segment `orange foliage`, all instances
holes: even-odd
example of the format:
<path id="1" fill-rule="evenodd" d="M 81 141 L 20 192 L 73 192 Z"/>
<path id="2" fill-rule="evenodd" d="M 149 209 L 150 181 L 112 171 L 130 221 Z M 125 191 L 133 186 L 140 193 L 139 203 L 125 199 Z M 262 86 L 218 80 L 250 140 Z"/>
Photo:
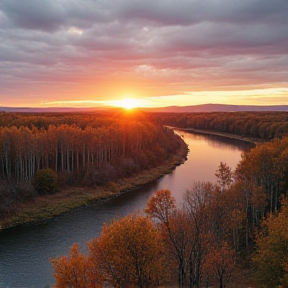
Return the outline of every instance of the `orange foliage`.
<path id="1" fill-rule="evenodd" d="M 51 259 L 51 262 L 54 268 L 54 277 L 56 281 L 55 288 L 64 288 L 68 287 L 79 288 L 95 288 L 102 287 L 100 279 L 101 279 L 100 275 L 96 270 L 96 274 L 91 264 L 88 260 L 86 256 L 82 255 L 79 251 L 77 244 L 73 244 L 70 250 L 70 257 L 64 256 L 57 259 Z"/>
<path id="2" fill-rule="evenodd" d="M 167 189 L 163 189 L 158 191 L 149 199 L 149 200 L 145 209 L 145 211 L 150 217 L 155 218 L 165 223 L 167 223 L 172 215 L 175 214 L 176 210 L 176 203 L 175 198 L 171 195 L 171 191 Z"/>
<path id="3" fill-rule="evenodd" d="M 163 245 L 157 230 L 148 218 L 131 214 L 119 220 L 115 220 L 109 225 L 104 225 L 102 233 L 99 239 L 92 240 L 89 244 L 89 257 L 106 280 L 112 284 L 121 286 L 125 284 L 131 285 L 135 285 L 141 288 L 148 287 L 160 282 L 163 276 L 164 262 Z"/>

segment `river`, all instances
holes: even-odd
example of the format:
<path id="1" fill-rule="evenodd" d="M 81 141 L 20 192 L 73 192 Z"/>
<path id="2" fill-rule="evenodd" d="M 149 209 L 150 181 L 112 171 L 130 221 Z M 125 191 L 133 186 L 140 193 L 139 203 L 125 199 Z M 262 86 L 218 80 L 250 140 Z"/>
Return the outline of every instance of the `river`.
<path id="1" fill-rule="evenodd" d="M 122 194 L 116 198 L 104 201 L 100 201 L 92 205 L 80 208 L 38 225 L 11 229 L 0 233 L 0 288 L 38 288 L 51 287 L 53 283 L 53 271 L 49 259 L 55 257 L 68 254 L 70 246 L 74 243 L 78 243 L 81 251 L 86 253 L 86 242 L 100 235 L 102 224 L 116 217 L 124 216 L 131 212 L 143 210 L 149 198 L 155 191 L 165 188 L 170 189 L 177 202 L 181 202 L 183 192 L 190 188 L 195 181 L 210 181 L 215 182 L 215 172 L 221 160 L 234 169 L 241 158 L 242 152 L 254 146 L 250 143 L 216 136 L 200 135 L 177 131 L 182 135 L 190 150 L 187 161 L 182 165 L 177 167 L 172 173 L 164 176 L 158 180 L 139 189 Z"/>

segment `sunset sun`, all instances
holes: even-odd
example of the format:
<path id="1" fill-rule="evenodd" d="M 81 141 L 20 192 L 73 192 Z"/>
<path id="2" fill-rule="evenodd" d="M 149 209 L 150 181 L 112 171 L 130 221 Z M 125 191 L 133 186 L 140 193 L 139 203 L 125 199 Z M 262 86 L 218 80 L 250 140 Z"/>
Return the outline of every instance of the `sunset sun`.
<path id="1" fill-rule="evenodd" d="M 134 98 L 126 98 L 124 99 L 123 99 L 117 102 L 117 106 L 124 108 L 127 110 L 129 110 L 140 106 L 140 104 L 138 100 Z"/>
<path id="2" fill-rule="evenodd" d="M 0 288 L 42 287 L 153 288 L 231 287 L 242 288 L 288 288 L 288 16 L 288 0 L 160 0 L 156 1 L 126 0 L 56 0 L 0 0 L 0 265 Z"/>

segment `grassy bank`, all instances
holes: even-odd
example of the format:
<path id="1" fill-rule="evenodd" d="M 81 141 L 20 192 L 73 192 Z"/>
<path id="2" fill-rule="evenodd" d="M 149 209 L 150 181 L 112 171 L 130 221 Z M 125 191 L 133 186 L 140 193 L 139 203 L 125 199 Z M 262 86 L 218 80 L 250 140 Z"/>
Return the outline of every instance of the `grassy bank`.
<path id="1" fill-rule="evenodd" d="M 155 180 L 166 174 L 171 173 L 175 167 L 181 164 L 185 161 L 188 151 L 187 145 L 182 141 L 182 145 L 177 154 L 172 156 L 161 165 L 151 169 L 142 171 L 142 172 L 131 177 L 122 179 L 108 184 L 104 186 L 94 188 L 80 187 L 71 187 L 65 188 L 53 195 L 39 196 L 32 200 L 23 203 L 19 203 L 13 212 L 6 216 L 0 219 L 0 231 L 8 228 L 35 223 L 49 219 L 72 210 L 78 207 L 86 205 L 97 201 L 101 199 L 105 199 L 119 195 L 121 193 L 135 189 Z"/>

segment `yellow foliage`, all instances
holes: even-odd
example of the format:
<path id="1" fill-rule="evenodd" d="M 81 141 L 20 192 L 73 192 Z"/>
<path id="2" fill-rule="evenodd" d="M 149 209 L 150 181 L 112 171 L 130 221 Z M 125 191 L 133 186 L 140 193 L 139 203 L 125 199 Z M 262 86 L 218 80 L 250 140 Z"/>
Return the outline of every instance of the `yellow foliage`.
<path id="1" fill-rule="evenodd" d="M 288 266 L 288 228 L 287 230 L 288 222 L 288 202 L 286 198 L 282 203 L 282 210 L 276 215 L 270 215 L 262 222 L 261 229 L 256 236 L 256 241 L 257 249 L 253 259 L 258 268 L 260 280 L 268 286 L 266 287 L 276 287 L 281 284 L 287 286 Z"/>

